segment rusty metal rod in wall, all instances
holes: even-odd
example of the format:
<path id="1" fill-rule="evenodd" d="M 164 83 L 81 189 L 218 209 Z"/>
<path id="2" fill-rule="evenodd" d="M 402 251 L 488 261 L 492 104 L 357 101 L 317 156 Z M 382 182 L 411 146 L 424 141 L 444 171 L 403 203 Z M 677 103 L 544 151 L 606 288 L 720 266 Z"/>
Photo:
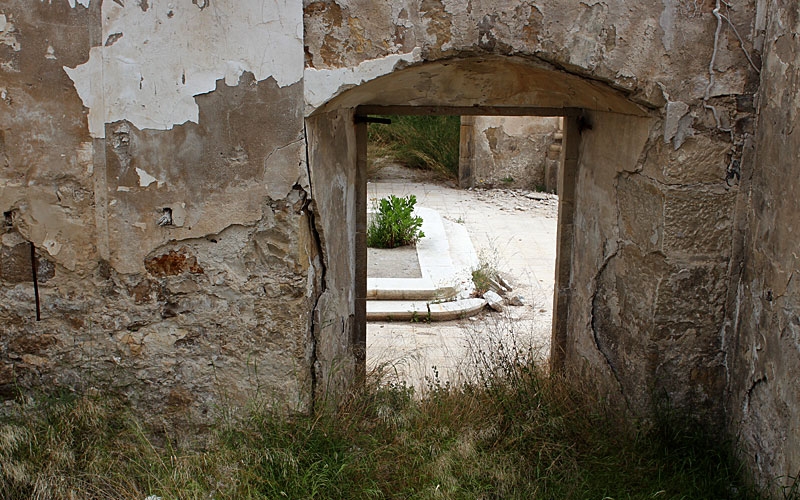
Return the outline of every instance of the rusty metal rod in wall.
<path id="1" fill-rule="evenodd" d="M 32 273 L 32 277 L 34 288 L 35 301 L 36 311 L 36 321 L 40 321 L 40 300 L 39 293 L 37 272 L 36 251 L 34 243 L 30 242 L 31 259 Z"/>

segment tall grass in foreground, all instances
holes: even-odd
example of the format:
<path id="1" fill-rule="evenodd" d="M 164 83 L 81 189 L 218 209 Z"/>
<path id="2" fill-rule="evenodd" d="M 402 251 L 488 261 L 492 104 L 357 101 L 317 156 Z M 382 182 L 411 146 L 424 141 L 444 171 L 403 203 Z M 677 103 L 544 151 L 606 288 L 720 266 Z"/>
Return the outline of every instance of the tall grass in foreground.
<path id="1" fill-rule="evenodd" d="M 370 159 L 388 159 L 409 167 L 430 170 L 445 178 L 454 179 L 458 176 L 460 125 L 460 116 L 425 116 L 401 115 L 390 117 L 393 123 L 387 124 L 370 123 L 368 131 L 369 143 L 368 155 Z"/>
<path id="2" fill-rule="evenodd" d="M 667 418 L 649 427 L 634 427 L 591 395 L 570 388 L 544 373 L 525 351 L 512 348 L 502 353 L 476 352 L 476 359 L 485 363 L 472 382 L 456 386 L 430 381 L 422 396 L 401 383 L 381 383 L 380 377 L 373 377 L 365 387 L 334 409 L 312 416 L 281 417 L 258 405 L 236 414 L 228 410 L 206 434 L 201 445 L 179 446 L 175 437 L 140 423 L 121 399 L 63 395 L 55 399 L 22 397 L 4 410 L 6 414 L 0 426 L 0 499 L 144 499 L 151 494 L 166 499 L 346 498 L 483 499 L 742 499 L 759 498 L 748 488 L 727 449 L 681 419 Z"/>

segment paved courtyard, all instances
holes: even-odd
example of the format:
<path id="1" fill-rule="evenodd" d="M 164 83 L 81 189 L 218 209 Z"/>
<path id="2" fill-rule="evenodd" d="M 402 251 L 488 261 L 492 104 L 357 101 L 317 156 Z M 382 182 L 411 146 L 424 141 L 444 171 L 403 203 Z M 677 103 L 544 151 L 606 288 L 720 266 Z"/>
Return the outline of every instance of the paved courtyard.
<path id="1" fill-rule="evenodd" d="M 368 202 L 393 194 L 399 196 L 416 195 L 418 206 L 436 209 L 444 219 L 464 225 L 481 260 L 490 262 L 501 272 L 513 288 L 512 295 L 521 295 L 526 303 L 522 306 L 507 306 L 503 312 L 487 311 L 475 317 L 456 321 L 427 323 L 423 322 L 369 322 L 367 328 L 367 370 L 378 368 L 418 388 L 424 388 L 429 381 L 456 381 L 476 365 L 475 358 L 505 349 L 535 347 L 544 357 L 549 353 L 556 251 L 557 201 L 554 196 L 539 201 L 538 194 L 501 189 L 489 190 L 460 190 L 439 183 L 419 181 L 400 168 L 381 174 L 367 185 Z"/>

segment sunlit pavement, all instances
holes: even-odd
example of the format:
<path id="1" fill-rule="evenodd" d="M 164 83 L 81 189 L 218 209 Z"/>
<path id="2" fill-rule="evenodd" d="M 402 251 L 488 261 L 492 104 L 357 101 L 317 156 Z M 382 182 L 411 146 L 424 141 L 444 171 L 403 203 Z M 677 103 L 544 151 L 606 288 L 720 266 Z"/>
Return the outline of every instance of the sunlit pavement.
<path id="1" fill-rule="evenodd" d="M 557 209 L 555 200 L 530 200 L 518 192 L 498 191 L 469 191 L 420 182 L 370 182 L 368 186 L 368 202 L 393 194 L 399 196 L 416 195 L 418 206 L 436 209 L 443 218 L 465 225 L 480 258 L 492 262 L 507 278 L 513 289 L 512 295 L 521 295 L 525 301 L 524 306 L 507 306 L 503 312 L 486 312 L 474 318 L 439 323 L 411 322 L 370 322 L 367 326 L 367 370 L 380 369 L 386 376 L 403 381 L 422 390 L 432 383 L 455 382 L 471 371 L 482 358 L 517 349 L 537 348 L 545 357 L 549 353 L 556 251 Z"/>

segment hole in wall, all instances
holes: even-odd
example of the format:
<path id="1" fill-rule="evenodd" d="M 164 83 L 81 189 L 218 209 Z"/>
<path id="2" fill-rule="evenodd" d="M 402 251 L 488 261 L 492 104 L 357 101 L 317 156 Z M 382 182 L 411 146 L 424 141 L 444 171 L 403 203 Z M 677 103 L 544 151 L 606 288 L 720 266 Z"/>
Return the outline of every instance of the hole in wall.
<path id="1" fill-rule="evenodd" d="M 173 216 L 173 209 L 169 207 L 165 207 L 161 209 L 160 216 L 157 222 L 159 226 L 165 227 L 166 226 L 170 226 L 174 225 Z"/>
<path id="2" fill-rule="evenodd" d="M 14 225 L 13 218 L 13 213 L 12 211 L 8 211 L 3 213 L 3 219 L 4 229 L 7 231 L 12 230 Z"/>

